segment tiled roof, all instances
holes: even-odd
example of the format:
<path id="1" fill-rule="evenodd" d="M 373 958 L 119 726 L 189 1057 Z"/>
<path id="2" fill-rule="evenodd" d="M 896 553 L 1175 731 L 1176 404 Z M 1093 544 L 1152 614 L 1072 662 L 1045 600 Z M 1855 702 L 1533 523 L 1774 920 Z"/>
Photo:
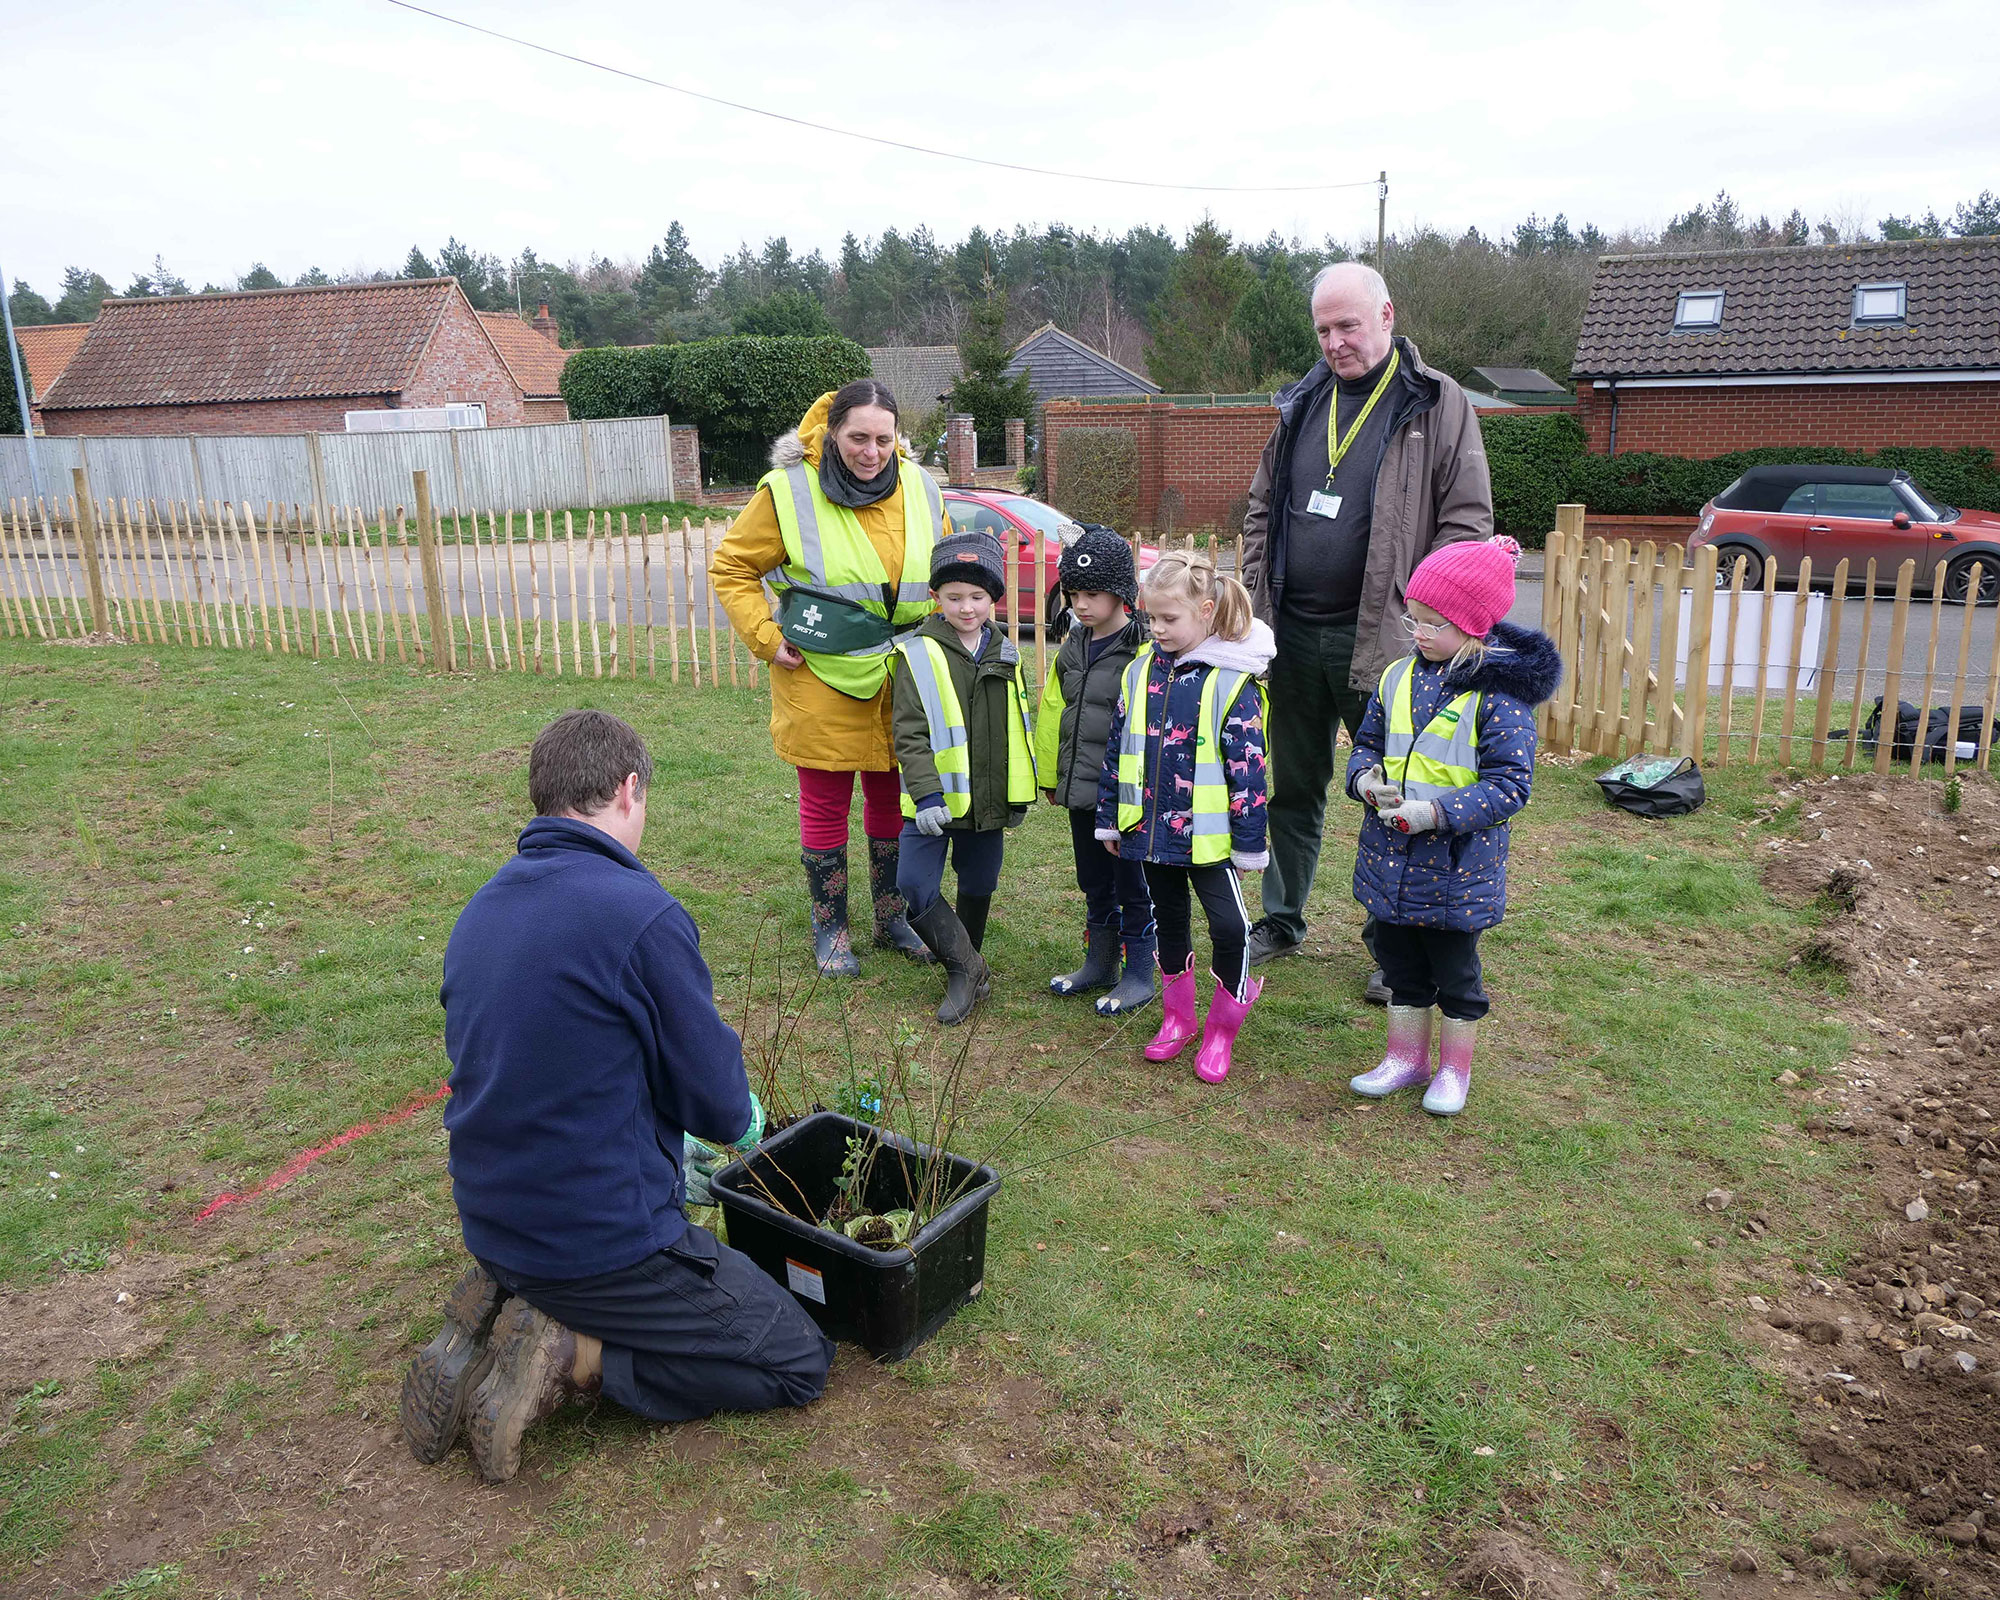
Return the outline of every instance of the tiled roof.
<path id="1" fill-rule="evenodd" d="M 17 326 L 15 332 L 26 367 L 31 398 L 37 400 L 49 390 L 68 365 L 94 324 L 88 323 L 61 323 L 30 326 Z M 10 382 L 12 375 L 0 375 Z"/>
<path id="2" fill-rule="evenodd" d="M 948 346 L 874 347 L 867 349 L 873 376 L 885 383 L 896 398 L 906 427 L 938 407 L 941 398 L 964 372 L 957 347 Z"/>
<path id="3" fill-rule="evenodd" d="M 2000 238 L 1970 238 L 1861 245 L 1605 257 L 1600 261 L 1582 325 L 1573 371 L 1581 377 L 1741 376 L 2000 368 Z M 1907 316 L 1901 324 L 1853 324 L 1853 294 L 1858 284 L 1905 283 Z M 1673 331 L 1679 294 L 1716 289 L 1725 294 L 1720 326 L 1712 331 Z"/>
<path id="4" fill-rule="evenodd" d="M 1563 386 L 1538 369 L 1496 366 L 1476 366 L 1471 369 L 1473 375 L 1482 380 L 1489 391 L 1496 393 L 1541 393 L 1560 394 L 1566 392 Z"/>
<path id="5" fill-rule="evenodd" d="M 572 352 L 562 349 L 515 314 L 479 312 L 478 316 L 507 366 L 528 399 L 559 398 L 559 382 L 564 366 Z"/>
<path id="6" fill-rule="evenodd" d="M 389 394 L 404 389 L 450 297 L 461 293 L 452 278 L 106 301 L 90 334 L 41 404 L 45 410 Z"/>

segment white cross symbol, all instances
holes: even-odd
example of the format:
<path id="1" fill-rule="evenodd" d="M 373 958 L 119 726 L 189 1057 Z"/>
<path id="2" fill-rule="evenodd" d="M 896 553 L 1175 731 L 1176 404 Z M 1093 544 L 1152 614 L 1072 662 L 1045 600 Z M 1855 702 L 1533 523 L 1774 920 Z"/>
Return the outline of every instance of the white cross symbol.
<path id="1" fill-rule="evenodd" d="M 802 613 L 802 617 L 808 626 L 816 628 L 818 623 L 821 619 L 822 613 L 816 604 L 809 604 Z"/>

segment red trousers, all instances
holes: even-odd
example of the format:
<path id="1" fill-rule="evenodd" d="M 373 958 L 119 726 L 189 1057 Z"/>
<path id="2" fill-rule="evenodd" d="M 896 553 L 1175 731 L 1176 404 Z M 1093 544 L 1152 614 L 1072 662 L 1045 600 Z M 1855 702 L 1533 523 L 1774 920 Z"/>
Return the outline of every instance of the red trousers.
<path id="1" fill-rule="evenodd" d="M 855 772 L 797 767 L 801 844 L 808 850 L 838 849 L 847 845 Z M 896 840 L 902 829 L 900 774 L 895 771 L 860 771 L 863 800 L 863 823 L 865 835 L 872 840 Z"/>

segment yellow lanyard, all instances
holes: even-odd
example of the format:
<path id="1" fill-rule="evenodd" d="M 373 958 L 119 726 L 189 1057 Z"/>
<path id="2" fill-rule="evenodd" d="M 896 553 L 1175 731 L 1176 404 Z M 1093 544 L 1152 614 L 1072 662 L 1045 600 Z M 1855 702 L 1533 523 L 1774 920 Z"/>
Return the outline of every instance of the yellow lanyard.
<path id="1" fill-rule="evenodd" d="M 1337 427 L 1339 390 L 1337 377 L 1335 391 L 1330 400 L 1328 420 L 1328 445 L 1329 467 L 1326 483 L 1328 492 L 1333 488 L 1335 470 L 1360 433 L 1368 418 L 1397 373 L 1401 353 L 1392 346 L 1390 358 L 1381 379 L 1349 427 L 1344 439 L 1340 437 Z"/>

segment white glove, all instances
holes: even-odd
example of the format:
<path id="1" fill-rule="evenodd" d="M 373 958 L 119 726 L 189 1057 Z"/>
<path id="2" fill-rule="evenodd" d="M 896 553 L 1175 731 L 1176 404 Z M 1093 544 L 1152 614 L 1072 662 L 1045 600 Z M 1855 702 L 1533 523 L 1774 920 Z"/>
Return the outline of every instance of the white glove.
<path id="1" fill-rule="evenodd" d="M 1422 800 L 1404 800 L 1399 806 L 1378 810 L 1377 815 L 1386 827 L 1406 835 L 1435 830 L 1439 824 L 1438 810 L 1434 802 Z"/>
<path id="2" fill-rule="evenodd" d="M 1383 766 L 1378 763 L 1359 776 L 1355 783 L 1355 791 L 1363 802 L 1374 808 L 1399 805 L 1402 801 L 1401 787 L 1388 782 Z"/>
<path id="3" fill-rule="evenodd" d="M 937 837 L 941 836 L 950 820 L 950 813 L 946 807 L 939 805 L 922 808 L 918 811 L 914 820 L 918 831 L 926 836 Z"/>

